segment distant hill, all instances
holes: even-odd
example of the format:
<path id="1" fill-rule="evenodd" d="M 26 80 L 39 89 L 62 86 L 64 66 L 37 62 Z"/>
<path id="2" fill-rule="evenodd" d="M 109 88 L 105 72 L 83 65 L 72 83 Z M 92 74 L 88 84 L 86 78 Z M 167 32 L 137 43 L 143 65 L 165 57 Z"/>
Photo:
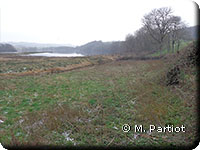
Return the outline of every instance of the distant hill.
<path id="1" fill-rule="evenodd" d="M 6 43 L 11 44 L 17 48 L 26 47 L 35 47 L 40 48 L 44 47 L 42 48 L 49 47 L 60 47 L 60 46 L 75 47 L 73 45 L 67 44 L 55 44 L 41 43 L 26 42 L 8 42 Z"/>
<path id="2" fill-rule="evenodd" d="M 123 41 L 108 42 L 96 41 L 92 41 L 94 42 L 90 42 L 86 44 L 75 48 L 77 52 L 82 54 L 85 55 L 94 55 L 109 54 L 125 52 L 124 43 Z"/>
<path id="3" fill-rule="evenodd" d="M 48 52 L 63 53 L 75 53 L 75 51 L 74 47 L 60 46 L 58 47 L 16 47 L 18 52 Z"/>
<path id="4" fill-rule="evenodd" d="M 11 46 L 13 45 L 8 44 L 4 44 L 0 43 L 0 52 L 16 52 L 18 51 L 14 48 L 16 47 Z"/>

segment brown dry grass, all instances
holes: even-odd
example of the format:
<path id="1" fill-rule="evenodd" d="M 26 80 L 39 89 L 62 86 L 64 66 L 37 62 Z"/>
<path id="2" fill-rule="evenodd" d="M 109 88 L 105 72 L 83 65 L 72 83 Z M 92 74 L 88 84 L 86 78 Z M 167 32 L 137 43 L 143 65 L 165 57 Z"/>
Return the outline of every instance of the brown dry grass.
<path id="1" fill-rule="evenodd" d="M 85 61 L 86 62 L 83 62 L 79 64 L 73 64 L 66 67 L 59 67 L 53 68 L 42 70 L 38 70 L 30 71 L 15 73 L 1 73 L 0 76 L 20 76 L 35 75 L 43 74 L 56 73 L 68 71 L 72 71 L 73 70 L 82 68 L 92 66 L 93 64 L 89 62 Z"/>

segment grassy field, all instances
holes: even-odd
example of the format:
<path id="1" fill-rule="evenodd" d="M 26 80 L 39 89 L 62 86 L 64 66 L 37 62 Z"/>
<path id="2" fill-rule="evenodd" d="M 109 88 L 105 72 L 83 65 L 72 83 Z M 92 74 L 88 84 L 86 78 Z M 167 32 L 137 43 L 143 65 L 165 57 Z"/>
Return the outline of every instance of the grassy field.
<path id="1" fill-rule="evenodd" d="M 0 55 L 0 120 L 4 121 L 0 125 L 0 142 L 4 145 L 10 146 L 19 145 L 49 145 L 110 146 L 183 146 L 192 144 L 196 139 L 196 119 L 197 115 L 196 110 L 197 105 L 195 100 L 197 87 L 196 82 L 196 68 L 192 71 L 182 74 L 182 81 L 179 85 L 171 87 L 166 86 L 164 78 L 169 65 L 164 59 L 154 60 L 125 60 L 117 61 L 117 56 L 97 56 L 78 58 L 55 58 L 33 57 L 25 57 L 14 55 Z M 149 125 L 161 126 L 163 127 L 168 125 L 179 126 L 184 125 L 186 128 L 186 132 L 169 132 L 161 133 L 148 131 L 144 133 L 135 132 L 132 130 L 128 132 L 123 132 L 121 127 L 125 124 L 129 124 L 133 129 L 135 125 L 142 125 L 148 130 Z"/>

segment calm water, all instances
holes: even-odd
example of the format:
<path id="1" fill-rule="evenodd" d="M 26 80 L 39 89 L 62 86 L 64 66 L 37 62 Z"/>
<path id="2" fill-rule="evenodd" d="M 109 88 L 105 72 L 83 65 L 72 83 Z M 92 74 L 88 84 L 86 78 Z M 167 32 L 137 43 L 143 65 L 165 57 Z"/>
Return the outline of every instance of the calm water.
<path id="1" fill-rule="evenodd" d="M 57 53 L 36 53 L 32 54 L 29 54 L 25 56 L 37 56 L 52 57 L 82 57 L 85 55 L 74 53 L 69 54 Z"/>

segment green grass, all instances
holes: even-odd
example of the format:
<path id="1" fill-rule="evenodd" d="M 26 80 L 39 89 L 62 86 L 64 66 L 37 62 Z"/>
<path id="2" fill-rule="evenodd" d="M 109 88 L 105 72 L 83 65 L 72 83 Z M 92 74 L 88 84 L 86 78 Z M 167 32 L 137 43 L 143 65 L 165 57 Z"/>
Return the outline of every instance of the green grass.
<path id="1" fill-rule="evenodd" d="M 31 76 L 17 76 L 12 77 L 0 76 L 0 116 L 5 122 L 0 125 L 0 142 L 6 145 L 26 144 L 35 145 L 102 145 L 119 145 L 146 146 L 144 145 L 164 146 L 172 144 L 179 145 L 187 144 L 187 135 L 181 134 L 163 134 L 153 133 L 154 139 L 146 133 L 141 134 L 135 139 L 136 133 L 131 132 L 125 133 L 121 129 L 123 124 L 129 124 L 133 126 L 137 124 L 142 124 L 146 128 L 151 124 L 164 126 L 170 124 L 177 126 L 181 125 L 183 121 L 186 126 L 190 124 L 190 121 L 186 120 L 184 114 L 192 108 L 188 108 L 184 104 L 185 100 L 180 97 L 165 86 L 160 84 L 160 74 L 165 71 L 165 63 L 161 60 L 155 61 L 124 61 L 95 66 L 88 68 L 55 74 Z M 17 62 L 15 67 L 17 69 Z"/>
<path id="2" fill-rule="evenodd" d="M 172 52 L 172 50 L 169 51 L 168 49 L 163 49 L 161 52 L 159 51 L 152 54 L 149 56 L 155 57 L 168 54 L 171 53 L 174 53 L 178 51 L 177 46 L 177 45 L 176 43 L 174 51 Z M 192 42 L 190 41 L 181 41 L 180 43 L 179 50 L 180 50 L 185 47 Z"/>

